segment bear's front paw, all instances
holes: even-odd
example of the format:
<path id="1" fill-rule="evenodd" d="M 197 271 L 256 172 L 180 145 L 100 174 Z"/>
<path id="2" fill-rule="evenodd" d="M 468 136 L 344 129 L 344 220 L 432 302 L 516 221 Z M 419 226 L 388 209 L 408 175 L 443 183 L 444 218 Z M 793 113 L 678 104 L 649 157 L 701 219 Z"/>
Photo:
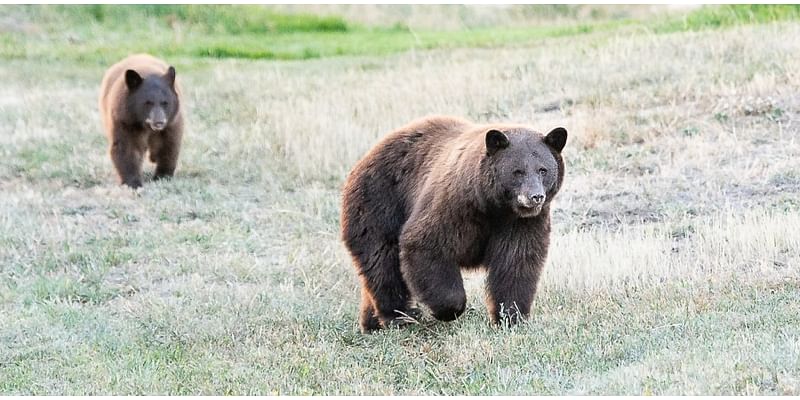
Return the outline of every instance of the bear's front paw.
<path id="1" fill-rule="evenodd" d="M 394 312 L 399 315 L 383 322 L 384 327 L 389 328 L 401 328 L 401 327 L 413 324 L 419 324 L 419 320 L 423 312 L 418 308 L 410 308 L 404 311 L 406 312 L 398 311 Z"/>
<path id="2" fill-rule="evenodd" d="M 503 302 L 498 305 L 496 312 L 491 315 L 492 322 L 498 325 L 507 326 L 512 326 L 520 323 L 527 319 L 528 313 L 519 309 L 515 303 L 513 303 L 507 307 Z"/>
<path id="3" fill-rule="evenodd" d="M 141 187 L 142 187 L 142 180 L 138 178 L 136 179 L 131 179 L 123 181 L 122 184 L 123 185 L 135 190 Z"/>

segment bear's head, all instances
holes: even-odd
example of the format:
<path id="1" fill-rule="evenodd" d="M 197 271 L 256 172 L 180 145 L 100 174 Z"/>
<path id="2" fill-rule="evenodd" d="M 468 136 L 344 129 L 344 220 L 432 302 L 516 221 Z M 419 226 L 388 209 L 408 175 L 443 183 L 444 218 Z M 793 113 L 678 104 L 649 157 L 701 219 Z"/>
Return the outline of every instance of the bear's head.
<path id="1" fill-rule="evenodd" d="M 491 196 L 500 208 L 513 211 L 519 218 L 537 217 L 558 191 L 563 180 L 564 168 L 561 152 L 567 141 L 567 130 L 560 127 L 554 129 L 545 135 L 524 128 L 490 129 L 485 132 L 485 168 L 490 180 Z"/>
<path id="2" fill-rule="evenodd" d="M 125 72 L 125 83 L 128 89 L 127 108 L 131 119 L 157 132 L 163 130 L 175 116 L 179 107 L 177 95 L 175 89 L 175 83 L 176 71 L 171 65 L 165 75 L 152 75 L 144 77 L 134 70 L 130 69 Z"/>

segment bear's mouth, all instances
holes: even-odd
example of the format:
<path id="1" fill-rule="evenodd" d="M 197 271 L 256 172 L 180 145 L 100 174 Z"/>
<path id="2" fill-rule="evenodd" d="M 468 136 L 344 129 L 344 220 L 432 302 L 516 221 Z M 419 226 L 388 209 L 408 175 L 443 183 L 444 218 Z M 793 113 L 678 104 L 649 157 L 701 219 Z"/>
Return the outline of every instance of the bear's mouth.
<path id="1" fill-rule="evenodd" d="M 162 122 L 150 122 L 149 125 L 152 131 L 159 132 L 161 131 L 166 127 L 166 123 Z"/>
<path id="2" fill-rule="evenodd" d="M 516 213 L 522 218 L 533 217 L 538 216 L 542 209 L 542 204 L 532 204 L 531 206 L 527 206 L 520 204 L 516 204 L 515 209 Z"/>

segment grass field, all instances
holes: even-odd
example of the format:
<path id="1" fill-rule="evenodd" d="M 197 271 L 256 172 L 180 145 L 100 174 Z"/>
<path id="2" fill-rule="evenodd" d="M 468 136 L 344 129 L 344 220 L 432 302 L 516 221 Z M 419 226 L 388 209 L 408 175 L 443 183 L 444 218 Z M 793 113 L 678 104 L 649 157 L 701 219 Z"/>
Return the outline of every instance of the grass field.
<path id="1" fill-rule="evenodd" d="M 617 17 L 578 18 L 570 8 L 545 11 L 564 14 L 553 23 L 452 30 L 423 29 L 263 9 L 226 10 L 218 19 L 206 9 L 142 9 L 0 6 L 0 269 L 0 394 L 800 394 L 800 40 L 798 7 L 721 7 Z M 511 328 L 490 326 L 483 299 L 481 273 L 467 276 L 468 312 L 454 323 L 438 323 L 427 317 L 409 328 L 362 335 L 357 330 L 358 281 L 339 237 L 339 188 L 351 166 L 384 134 L 414 118 L 433 113 L 458 115 L 478 121 L 526 122 L 544 131 L 559 125 L 569 128 L 566 183 L 554 204 L 553 245 L 529 323 Z M 187 130 L 176 179 L 147 183 L 139 192 L 116 186 L 99 120 L 96 95 L 104 68 L 121 55 L 146 49 L 176 66 L 186 94 Z"/>

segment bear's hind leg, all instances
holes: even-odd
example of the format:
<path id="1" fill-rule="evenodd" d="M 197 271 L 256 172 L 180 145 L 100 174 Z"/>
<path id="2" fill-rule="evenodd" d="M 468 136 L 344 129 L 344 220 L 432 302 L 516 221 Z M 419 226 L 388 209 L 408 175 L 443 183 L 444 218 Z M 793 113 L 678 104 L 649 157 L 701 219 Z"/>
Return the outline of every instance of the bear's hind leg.
<path id="1" fill-rule="evenodd" d="M 368 333 L 381 328 L 379 319 L 376 315 L 376 311 L 371 297 L 367 289 L 362 287 L 361 293 L 362 293 L 359 322 L 362 333 Z"/>
<path id="2" fill-rule="evenodd" d="M 406 317 L 407 308 L 410 297 L 409 291 L 400 271 L 399 258 L 399 251 L 396 244 L 378 243 L 359 257 L 357 264 L 368 294 L 372 298 L 376 316 L 380 321 L 382 327 L 402 325 Z"/>

